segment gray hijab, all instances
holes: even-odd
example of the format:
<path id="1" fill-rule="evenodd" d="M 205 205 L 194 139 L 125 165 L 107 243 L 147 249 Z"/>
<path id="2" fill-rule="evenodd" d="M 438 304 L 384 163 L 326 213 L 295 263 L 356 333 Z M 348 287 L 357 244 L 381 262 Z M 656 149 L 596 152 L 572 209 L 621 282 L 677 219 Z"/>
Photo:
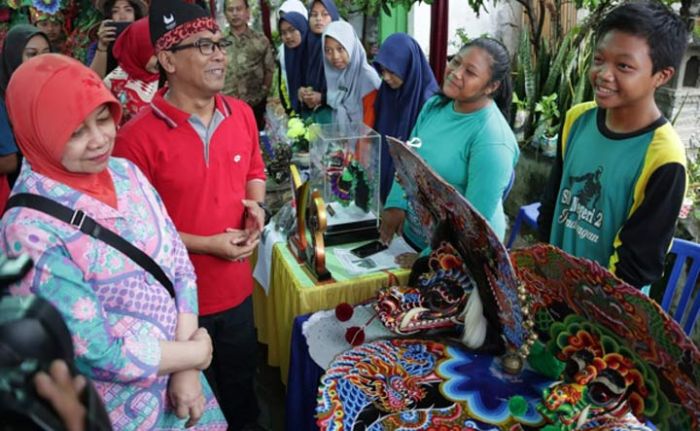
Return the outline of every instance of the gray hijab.
<path id="1" fill-rule="evenodd" d="M 3 44 L 2 53 L 0 56 L 0 98 L 5 99 L 5 92 L 11 77 L 15 70 L 21 65 L 23 53 L 26 46 L 30 39 L 37 35 L 43 35 L 50 47 L 50 44 L 47 37 L 36 26 L 25 24 L 20 24 L 11 28 L 7 34 Z"/>
<path id="2" fill-rule="evenodd" d="M 324 68 L 327 87 L 327 104 L 334 109 L 334 122 L 342 124 L 354 122 L 361 123 L 363 119 L 363 97 L 372 91 L 378 89 L 381 83 L 381 79 L 375 69 L 367 61 L 365 51 L 351 24 L 344 21 L 334 21 L 329 24 L 325 30 L 322 39 L 322 49 L 325 54 L 325 47 L 326 37 L 331 37 L 340 43 L 349 54 L 349 62 L 346 68 L 342 70 L 337 69 L 324 57 Z"/>

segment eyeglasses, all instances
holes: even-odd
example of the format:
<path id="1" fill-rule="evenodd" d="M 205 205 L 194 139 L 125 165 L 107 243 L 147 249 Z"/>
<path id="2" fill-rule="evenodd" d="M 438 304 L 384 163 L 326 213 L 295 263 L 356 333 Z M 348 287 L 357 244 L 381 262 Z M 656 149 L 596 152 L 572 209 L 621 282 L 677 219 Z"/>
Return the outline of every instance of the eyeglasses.
<path id="1" fill-rule="evenodd" d="M 213 54 L 216 46 L 222 53 L 226 53 L 226 48 L 230 47 L 234 43 L 230 40 L 226 39 L 222 39 L 216 42 L 210 39 L 200 39 L 195 42 L 190 44 L 177 45 L 167 49 L 172 52 L 176 52 L 182 50 L 192 48 L 198 48 L 201 54 L 205 56 L 209 56 Z"/>

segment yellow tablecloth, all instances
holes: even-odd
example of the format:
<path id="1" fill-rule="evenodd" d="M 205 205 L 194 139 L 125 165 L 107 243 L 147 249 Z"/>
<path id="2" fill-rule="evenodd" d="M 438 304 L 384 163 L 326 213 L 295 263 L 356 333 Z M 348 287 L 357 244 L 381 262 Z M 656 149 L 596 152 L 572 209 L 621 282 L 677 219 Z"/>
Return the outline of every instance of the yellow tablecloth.
<path id="1" fill-rule="evenodd" d="M 273 247 L 270 282 L 268 296 L 257 283 L 253 293 L 253 299 L 255 322 L 258 332 L 258 340 L 268 345 L 268 365 L 279 366 L 282 380 L 286 384 L 287 378 L 293 319 L 299 315 L 335 307 L 338 303 L 345 302 L 356 304 L 373 297 L 380 286 L 387 286 L 390 278 L 389 274 L 382 271 L 357 277 L 346 274 L 331 250 L 327 251 L 327 267 L 331 272 L 335 282 L 317 284 L 304 269 L 304 265 L 297 262 L 285 243 L 279 243 Z M 407 283 L 409 270 L 396 269 L 390 271 L 398 278 L 400 283 Z M 343 245 L 345 249 L 353 245 Z"/>

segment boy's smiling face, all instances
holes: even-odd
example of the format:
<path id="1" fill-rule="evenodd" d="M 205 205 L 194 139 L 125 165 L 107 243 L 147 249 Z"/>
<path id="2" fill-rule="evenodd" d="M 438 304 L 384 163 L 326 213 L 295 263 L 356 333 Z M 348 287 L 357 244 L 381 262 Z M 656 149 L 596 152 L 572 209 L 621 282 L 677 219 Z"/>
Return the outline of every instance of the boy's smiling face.
<path id="1" fill-rule="evenodd" d="M 655 90 L 669 80 L 673 74 L 673 68 L 669 67 L 652 74 L 653 66 L 647 41 L 642 37 L 623 32 L 612 30 L 603 36 L 599 41 L 595 50 L 589 76 L 598 106 L 604 109 L 633 109 L 638 108 L 643 111 L 653 102 Z"/>

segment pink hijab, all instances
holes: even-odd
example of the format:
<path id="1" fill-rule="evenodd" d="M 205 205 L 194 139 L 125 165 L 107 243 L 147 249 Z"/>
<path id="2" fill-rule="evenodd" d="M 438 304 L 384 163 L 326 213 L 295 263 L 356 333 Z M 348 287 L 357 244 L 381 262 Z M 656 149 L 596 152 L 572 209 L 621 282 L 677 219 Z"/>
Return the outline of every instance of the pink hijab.
<path id="1" fill-rule="evenodd" d="M 72 134 L 95 109 L 104 104 L 108 105 L 114 121 L 118 125 L 121 115 L 121 106 L 93 71 L 72 58 L 57 54 L 46 54 L 28 60 L 17 69 L 10 80 L 6 94 L 6 101 L 9 117 L 18 145 L 34 171 L 71 187 L 116 208 L 117 198 L 111 176 L 107 169 L 97 174 L 77 173 L 67 171 L 61 162 L 65 147 Z"/>

